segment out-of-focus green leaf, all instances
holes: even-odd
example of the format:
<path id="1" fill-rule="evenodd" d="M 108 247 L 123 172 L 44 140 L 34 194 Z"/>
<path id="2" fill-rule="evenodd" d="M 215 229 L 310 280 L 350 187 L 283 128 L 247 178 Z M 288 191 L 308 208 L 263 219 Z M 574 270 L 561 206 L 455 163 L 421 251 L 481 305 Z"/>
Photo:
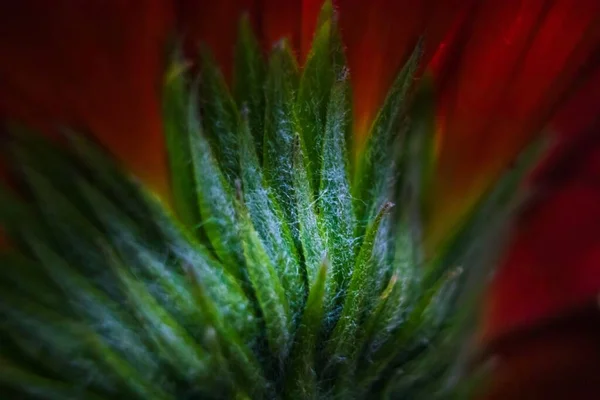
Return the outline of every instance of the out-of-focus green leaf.
<path id="1" fill-rule="evenodd" d="M 210 52 L 206 47 L 201 50 L 201 67 L 199 91 L 199 98 L 202 111 L 202 123 L 204 135 L 212 142 L 211 148 L 223 174 L 232 186 L 239 172 L 239 152 L 238 129 L 239 117 L 236 105 L 229 91 L 219 68 Z"/>

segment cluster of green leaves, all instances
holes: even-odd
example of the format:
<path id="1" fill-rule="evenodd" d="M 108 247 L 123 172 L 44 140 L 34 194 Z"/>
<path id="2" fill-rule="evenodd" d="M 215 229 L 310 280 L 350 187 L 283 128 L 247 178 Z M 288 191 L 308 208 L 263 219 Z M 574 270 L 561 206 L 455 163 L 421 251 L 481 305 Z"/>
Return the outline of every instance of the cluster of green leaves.
<path id="1" fill-rule="evenodd" d="M 66 133 L 66 145 L 57 145 L 31 134 L 16 131 L 7 147 L 18 188 L 0 191 L 0 223 L 13 242 L 11 249 L 0 254 L 0 390 L 10 398 L 90 399 L 287 398 L 291 399 L 446 398 L 453 393 L 463 367 L 459 353 L 470 314 L 461 306 L 483 275 L 480 264 L 490 254 L 487 245 L 495 240 L 521 172 L 513 171 L 433 257 L 425 259 L 421 251 L 420 226 L 421 198 L 432 170 L 433 96 L 425 78 L 415 89 L 414 78 L 420 55 L 419 45 L 398 75 L 370 131 L 366 148 L 356 162 L 352 159 L 351 85 L 331 3 L 324 5 L 310 55 L 301 71 L 286 41 L 277 44 L 265 61 L 247 20 L 241 20 L 236 56 L 234 83 L 231 93 L 208 51 L 202 50 L 200 76 L 193 80 L 177 54 L 166 74 L 163 95 L 165 134 L 171 174 L 174 216 L 95 144 L 80 134 Z"/>

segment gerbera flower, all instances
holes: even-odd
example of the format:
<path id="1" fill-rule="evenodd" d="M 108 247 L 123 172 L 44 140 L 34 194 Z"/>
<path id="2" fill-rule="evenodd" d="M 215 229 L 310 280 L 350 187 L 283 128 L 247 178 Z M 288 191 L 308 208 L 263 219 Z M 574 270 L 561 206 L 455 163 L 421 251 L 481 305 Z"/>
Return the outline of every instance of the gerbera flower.
<path id="1" fill-rule="evenodd" d="M 519 219 L 519 230 L 491 296 L 483 337 L 484 349 L 502 358 L 488 395 L 516 397 L 513 387 L 522 388 L 528 358 L 519 331 L 553 315 L 588 305 L 596 290 L 596 257 L 585 247 L 571 278 L 586 285 L 573 284 L 566 300 L 542 293 L 525 308 L 505 298 L 518 280 L 531 266 L 531 231 L 544 231 L 554 208 L 573 188 L 582 191 L 580 210 L 594 209 L 593 191 L 564 176 L 587 176 L 595 180 L 594 124 L 563 124 L 583 104 L 593 106 L 579 117 L 596 112 L 597 91 L 581 92 L 594 79 L 600 40 L 600 4 L 594 1 L 340 1 L 333 5 L 310 1 L 167 2 L 44 2 L 31 0 L 0 5 L 0 116 L 45 133 L 50 140 L 9 125 L 5 145 L 11 191 L 3 191 L 0 221 L 11 243 L 2 253 L 0 383 L 11 397 L 126 398 L 359 398 L 370 397 L 429 398 L 464 394 L 470 385 L 465 360 L 475 305 L 502 241 L 521 177 L 531 162 L 531 150 L 517 156 L 545 130 L 576 126 L 582 140 L 569 138 L 532 181 L 536 194 Z M 590 227 L 578 243 L 593 243 L 599 232 Z M 542 393 L 539 385 L 530 385 L 530 398 Z"/>

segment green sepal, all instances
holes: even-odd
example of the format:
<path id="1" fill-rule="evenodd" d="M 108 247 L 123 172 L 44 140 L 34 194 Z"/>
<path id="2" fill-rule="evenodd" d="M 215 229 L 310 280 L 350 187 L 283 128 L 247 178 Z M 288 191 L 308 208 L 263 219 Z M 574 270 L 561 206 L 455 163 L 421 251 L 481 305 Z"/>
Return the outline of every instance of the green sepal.
<path id="1" fill-rule="evenodd" d="M 328 107 L 327 120 L 323 141 L 320 188 L 318 201 L 320 220 L 320 228 L 324 233 L 327 245 L 327 252 L 331 258 L 332 272 L 336 288 L 329 294 L 335 296 L 341 295 L 349 282 L 356 250 L 356 221 L 350 184 L 348 151 L 346 140 L 346 133 L 351 125 L 351 106 L 349 96 L 349 83 L 346 76 L 333 85 Z"/>
<path id="2" fill-rule="evenodd" d="M 343 66 L 343 52 L 331 2 L 327 1 L 323 6 L 319 16 L 318 25 L 307 60 L 304 66 L 298 89 L 295 109 L 300 129 L 304 153 L 306 157 L 306 164 L 311 182 L 311 187 L 316 191 L 319 187 L 322 145 L 327 118 L 327 112 L 332 85 L 337 80 Z"/>
<path id="3" fill-rule="evenodd" d="M 188 137 L 188 129 L 196 129 L 189 125 L 187 100 L 185 94 L 189 86 L 183 76 L 188 67 L 177 52 L 173 57 L 165 76 L 162 94 L 162 110 L 165 141 L 168 155 L 170 184 L 174 208 L 178 217 L 191 231 L 199 233 L 202 229 L 196 189 L 196 185 L 193 168 L 191 166 L 192 155 L 190 149 Z"/>
<path id="4" fill-rule="evenodd" d="M 392 157 L 396 153 L 390 150 L 402 144 L 395 140 L 402 134 L 401 130 L 410 102 L 409 96 L 414 80 L 414 76 L 421 58 L 422 45 L 419 41 L 410 57 L 396 77 L 369 131 L 364 151 L 361 153 L 353 183 L 356 200 L 357 215 L 361 221 L 368 221 L 375 215 L 382 204 L 389 200 L 397 178 L 398 166 Z"/>
<path id="5" fill-rule="evenodd" d="M 88 388 L 102 392 L 111 393 L 116 383 L 115 376 L 104 369 L 102 364 L 94 358 L 94 355 L 77 336 L 76 332 L 71 329 L 64 329 L 74 327 L 74 320 L 55 310 L 41 305 L 33 301 L 11 289 L 2 290 L 2 300 L 0 304 L 1 326 L 4 334 L 0 358 L 10 356 L 10 345 L 22 350 L 20 360 L 26 363 L 29 358 L 38 361 L 33 371 L 40 372 L 47 370 L 56 371 L 58 378 L 68 378 L 72 376 L 88 381 Z"/>
<path id="6" fill-rule="evenodd" d="M 289 362 L 285 388 L 285 397 L 289 399 L 313 399 L 318 398 L 318 393 L 317 358 L 317 350 L 318 342 L 323 326 L 323 317 L 325 313 L 326 286 L 328 267 L 328 260 L 324 258 L 319 269 L 311 288 L 301 320 L 297 330 Z"/>
<path id="7" fill-rule="evenodd" d="M 254 226 L 264 244 L 265 248 L 277 271 L 280 280 L 286 293 L 290 294 L 290 302 L 291 310 L 294 315 L 299 314 L 306 296 L 305 273 L 301 265 L 298 253 L 291 234 L 289 226 L 285 221 L 283 214 L 275 196 L 271 193 L 265 183 L 255 150 L 247 119 L 244 115 L 240 124 L 240 145 L 241 181 L 243 189 L 243 198 Z"/>
<path id="8" fill-rule="evenodd" d="M 239 119 L 238 110 L 220 70 L 208 48 L 203 47 L 201 51 L 200 74 L 200 84 L 198 88 L 198 97 L 201 108 L 203 133 L 211 142 L 211 148 L 223 174 L 231 186 L 239 173 L 239 143 L 237 134 Z M 192 111 L 198 113 L 197 108 Z"/>
<path id="9" fill-rule="evenodd" d="M 144 379 L 149 379 L 158 373 L 158 365 L 152 357 L 147 344 L 135 333 L 139 328 L 135 321 L 127 311 L 122 309 L 102 292 L 88 282 L 84 276 L 72 270 L 64 259 L 51 250 L 41 240 L 30 236 L 29 241 L 33 252 L 50 277 L 65 293 L 69 308 L 77 319 L 89 326 L 101 339 L 108 346 L 137 368 Z M 68 324 L 61 329 L 69 329 Z"/>
<path id="10" fill-rule="evenodd" d="M 192 166 L 196 184 L 195 183 L 198 205 L 203 222 L 203 227 L 214 250 L 218 257 L 231 274 L 239 280 L 243 280 L 244 274 L 244 267 L 238 227 L 235 219 L 234 198 L 231 187 L 228 183 L 213 153 L 209 142 L 202 130 L 197 114 L 196 90 L 192 89 L 189 94 L 188 103 L 188 124 L 191 128 L 186 132 L 192 158 Z"/>
<path id="11" fill-rule="evenodd" d="M 117 257 L 109 254 L 110 266 L 119 280 L 145 330 L 153 341 L 155 350 L 161 355 L 180 376 L 191 381 L 198 379 L 207 380 L 212 362 L 211 357 L 187 332 L 157 301 L 148 290 L 143 283 L 139 281 L 131 274 Z"/>
<path id="12" fill-rule="evenodd" d="M 291 314 L 289 302 L 275 267 L 251 221 L 246 208 L 242 201 L 242 195 L 240 192 L 237 207 L 238 222 L 240 227 L 244 254 L 246 262 L 249 279 L 251 283 L 265 323 L 266 335 L 273 361 L 281 365 L 287 356 L 291 346 L 292 340 L 293 315 Z"/>
<path id="13" fill-rule="evenodd" d="M 388 202 L 382 208 L 366 233 L 352 273 L 352 277 L 346 292 L 342 310 L 330 340 L 329 348 L 330 358 L 333 363 L 327 367 L 336 370 L 342 368 L 341 373 L 342 381 L 336 384 L 336 392 L 343 397 L 347 391 L 352 390 L 350 381 L 361 349 L 357 344 L 357 338 L 363 335 L 361 325 L 365 316 L 366 306 L 369 302 L 369 297 L 373 297 L 372 255 L 374 250 L 375 240 L 384 217 L 394 205 Z"/>
<path id="14" fill-rule="evenodd" d="M 211 346 L 212 354 L 219 354 L 219 360 L 232 376 L 232 386 L 236 395 L 246 395 L 259 396 L 266 390 L 267 384 L 262 373 L 262 369 L 250 348 L 239 335 L 238 330 L 224 318 L 225 314 L 217 304 L 211 300 L 209 291 L 205 288 L 200 276 L 195 270 L 190 268 L 188 274 L 192 282 L 199 309 L 203 313 L 208 324 L 205 330 L 205 341 L 215 343 Z"/>
<path id="15" fill-rule="evenodd" d="M 105 400 L 111 397 L 100 396 L 84 389 L 77 388 L 68 383 L 36 374 L 31 372 L 29 368 L 20 366 L 13 362 L 0 356 L 0 369 L 2 372 L 0 375 L 0 383 L 6 386 L 15 388 L 31 396 L 39 397 L 42 396 L 46 399 L 55 400 L 61 400 L 83 396 L 87 399 L 92 400 Z M 4 393 L 6 396 L 11 394 Z"/>
<path id="16" fill-rule="evenodd" d="M 326 242 L 322 231 L 319 226 L 319 218 L 316 208 L 316 202 L 311 189 L 307 168 L 305 166 L 305 160 L 300 143 L 300 138 L 297 134 L 294 144 L 293 157 L 295 199 L 296 203 L 299 235 L 308 284 L 312 291 L 312 285 L 316 280 L 319 269 L 326 252 Z M 332 291 L 335 287 L 330 287 L 335 280 L 332 274 L 328 274 L 328 289 Z"/>
<path id="17" fill-rule="evenodd" d="M 297 240 L 296 212 L 294 205 L 293 181 L 294 177 L 293 162 L 293 146 L 295 134 L 297 130 L 296 118 L 293 105 L 295 100 L 298 83 L 298 68 L 294 57 L 287 41 L 282 40 L 274 48 L 271 53 L 265 87 L 266 108 L 265 115 L 265 132 L 263 144 L 264 160 L 263 168 L 266 180 L 273 190 L 277 200 L 281 207 L 286 220 L 290 225 L 294 239 Z"/>
<path id="18" fill-rule="evenodd" d="M 358 386 L 361 391 L 368 391 L 371 386 L 395 360 L 400 359 L 402 363 L 407 361 L 406 358 L 414 357 L 427 349 L 427 344 L 432 340 L 445 317 L 449 316 L 454 309 L 454 297 L 458 284 L 458 278 L 463 277 L 463 270 L 459 268 L 447 274 L 436 282 L 431 288 L 421 288 L 421 295 L 416 301 L 410 313 L 402 323 L 385 342 L 372 351 L 369 357 L 370 363 L 370 368 L 361 371 L 358 376 Z"/>
<path id="19" fill-rule="evenodd" d="M 546 152 L 547 146 L 547 138 L 541 138 L 532 142 L 521 153 L 515 161 L 488 190 L 462 221 L 461 220 L 447 236 L 446 240 L 439 245 L 430 262 L 424 278 L 426 282 L 431 282 L 439 278 L 449 266 L 471 264 L 478 261 L 483 262 L 490 267 L 496 263 L 496 259 L 506 244 L 503 238 L 507 237 L 507 231 L 510 227 L 511 215 L 524 199 L 520 186 Z M 485 280 L 489 268 L 478 267 L 478 277 Z"/>
<path id="20" fill-rule="evenodd" d="M 249 126 L 253 137 L 259 161 L 262 164 L 263 152 L 264 123 L 265 111 L 265 103 L 264 88 L 266 72 L 266 65 L 258 41 L 253 32 L 250 22 L 249 16 L 246 14 L 242 16 L 238 29 L 238 35 L 235 53 L 234 76 L 233 90 L 238 109 L 242 110 L 246 109 Z"/>

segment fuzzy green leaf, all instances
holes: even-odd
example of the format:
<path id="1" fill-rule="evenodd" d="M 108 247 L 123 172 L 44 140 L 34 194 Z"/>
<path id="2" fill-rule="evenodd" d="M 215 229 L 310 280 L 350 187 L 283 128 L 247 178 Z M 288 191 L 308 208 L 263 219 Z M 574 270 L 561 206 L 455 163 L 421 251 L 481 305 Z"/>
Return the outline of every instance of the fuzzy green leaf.
<path id="1" fill-rule="evenodd" d="M 267 385 L 261 373 L 261 368 L 253 353 L 240 337 L 237 330 L 224 318 L 224 314 L 217 304 L 213 302 L 203 284 L 195 270 L 191 269 L 187 272 L 194 283 L 195 292 L 201 312 L 205 315 L 209 325 L 206 329 L 207 340 L 213 341 L 215 350 L 211 353 L 219 353 L 223 358 L 222 363 L 233 375 L 234 392 L 238 395 L 249 394 L 253 396 L 258 396 L 265 391 Z"/>
<path id="2" fill-rule="evenodd" d="M 235 220 L 234 198 L 231 189 L 224 176 L 217 161 L 213 155 L 209 142 L 204 135 L 197 117 L 197 103 L 193 89 L 188 100 L 188 138 L 191 154 L 200 213 L 203 219 L 205 231 L 217 255 L 231 274 L 240 280 L 244 275 L 244 269 L 241 245 L 239 241 L 239 230 Z"/>
<path id="3" fill-rule="evenodd" d="M 289 351 L 292 339 L 292 316 L 290 309 L 289 302 L 275 268 L 258 234 L 254 228 L 244 204 L 239 204 L 238 209 L 238 216 L 243 242 L 243 248 L 250 281 L 261 309 L 266 328 L 266 335 L 272 356 L 277 363 L 282 363 Z"/>
<path id="4" fill-rule="evenodd" d="M 357 172 L 354 179 L 357 213 L 361 220 L 367 221 L 375 215 L 382 204 L 386 202 L 391 196 L 397 173 L 395 161 L 392 157 L 396 154 L 390 150 L 399 145 L 395 139 L 400 135 L 401 126 L 408 108 L 409 92 L 413 84 L 414 76 L 421 57 L 422 47 L 419 43 L 404 66 L 399 72 L 388 93 L 385 101 L 371 127 L 367 140 L 366 147 L 359 160 Z"/>
<path id="5" fill-rule="evenodd" d="M 327 117 L 327 110 L 332 86 L 338 77 L 339 68 L 336 64 L 339 59 L 343 59 L 342 48 L 336 26 L 333 20 L 333 10 L 332 5 L 330 1 L 324 4 L 319 17 L 318 28 L 313 39 L 312 46 L 307 58 L 300 81 L 295 109 L 301 131 L 301 136 L 306 162 L 311 180 L 311 185 L 315 190 L 319 188 L 319 176 L 321 165 L 322 140 L 324 136 Z"/>
<path id="6" fill-rule="evenodd" d="M 170 306 L 190 316 L 197 316 L 187 294 L 184 270 L 191 268 L 196 271 L 208 287 L 212 297 L 217 303 L 224 317 L 249 343 L 253 342 L 256 332 L 257 326 L 253 308 L 239 284 L 209 253 L 206 248 L 195 242 L 193 237 L 185 233 L 185 229 L 169 216 L 156 199 L 132 183 L 122 182 L 127 189 L 116 191 L 114 205 L 91 185 L 80 179 L 74 179 L 75 186 L 91 206 L 87 207 L 93 210 L 92 215 L 97 215 L 99 220 L 115 243 L 119 243 L 123 254 L 136 254 L 127 258 L 128 262 L 137 262 L 149 275 L 149 280 L 160 276 L 164 294 L 171 294 L 176 302 Z M 119 180 L 118 172 L 105 160 L 94 165 L 104 165 L 104 172 L 102 182 L 111 183 Z M 145 219 L 141 221 L 126 208 L 121 213 L 121 205 L 129 202 L 133 207 L 133 202 L 137 203 L 136 210 L 146 210 Z M 168 252 L 182 261 L 179 263 L 167 262 Z M 90 144 L 85 144 L 88 148 L 80 154 L 92 154 Z M 160 237 L 157 242 L 154 234 L 148 235 L 149 231 L 155 232 Z M 161 286 L 154 286 L 157 291 Z M 149 226 L 147 220 L 153 221 Z"/>
<path id="7" fill-rule="evenodd" d="M 367 357 L 378 350 L 382 344 L 389 340 L 392 334 L 404 321 L 418 299 L 423 265 L 420 262 L 420 258 L 418 254 L 418 243 L 413 233 L 405 221 L 401 221 L 396 231 L 396 244 L 392 278 L 388 284 L 390 291 L 377 306 L 378 311 L 373 313 L 368 324 L 373 326 L 372 333 L 368 334 L 369 346 L 366 350 Z M 389 285 L 394 282 L 391 288 Z"/>
<path id="8" fill-rule="evenodd" d="M 310 287 L 316 280 L 320 265 L 326 253 L 325 240 L 319 226 L 319 219 L 315 207 L 316 203 L 311 189 L 307 170 L 305 166 L 305 160 L 302 154 L 302 148 L 299 143 L 300 139 L 297 135 L 294 146 L 293 167 L 295 172 L 294 177 L 294 184 L 296 203 L 298 221 L 299 237 L 303 253 L 308 283 Z M 334 280 L 328 277 L 328 289 L 335 290 L 329 287 Z"/>
<path id="9" fill-rule="evenodd" d="M 350 115 L 351 111 L 348 83 L 345 76 L 333 86 L 328 109 L 325 135 L 323 139 L 322 162 L 320 190 L 318 201 L 320 212 L 320 222 L 327 241 L 328 253 L 331 257 L 332 271 L 337 287 L 337 294 L 342 292 L 350 280 L 351 270 L 355 255 L 356 241 L 355 237 L 356 229 L 356 219 L 354 213 L 349 177 L 349 162 L 345 136 L 351 125 Z"/>
<path id="10" fill-rule="evenodd" d="M 288 225 L 285 221 L 278 202 L 265 184 L 252 141 L 247 120 L 244 116 L 240 125 L 241 173 L 244 200 L 254 226 L 262 240 L 266 250 L 276 269 L 285 291 L 290 294 L 290 302 L 291 310 L 294 315 L 299 313 L 303 304 L 306 292 L 304 275 L 292 236 Z"/>
<path id="11" fill-rule="evenodd" d="M 153 283 L 147 289 L 166 310 L 175 316 L 179 323 L 184 324 L 186 328 L 197 328 L 203 324 L 192 296 L 189 286 L 182 275 L 177 273 L 175 268 L 168 264 L 163 256 L 159 256 L 155 250 L 144 246 L 143 234 L 136 227 L 133 222 L 89 183 L 81 181 L 76 181 L 76 186 L 83 194 L 93 207 L 95 214 L 102 223 L 105 229 L 107 241 L 100 250 L 106 251 L 109 241 L 138 279 Z"/>
<path id="12" fill-rule="evenodd" d="M 0 303 L 0 314 L 2 318 L 1 328 L 13 342 L 12 344 L 22 349 L 25 356 L 21 359 L 35 359 L 38 367 L 56 371 L 61 378 L 75 377 L 88 382 L 88 387 L 106 392 L 111 392 L 116 383 L 113 374 L 104 370 L 103 366 L 85 346 L 81 341 L 73 327 L 73 320 L 64 316 L 64 309 L 61 314 L 38 304 L 12 290 L 8 289 L 2 292 L 2 299 Z"/>
<path id="13" fill-rule="evenodd" d="M 238 35 L 235 53 L 234 78 L 234 93 L 239 110 L 246 108 L 250 128 L 256 147 L 256 151 L 260 161 L 262 161 L 263 151 L 264 122 L 265 108 L 265 100 L 263 88 L 266 72 L 266 68 L 259 43 L 252 30 L 248 15 L 245 15 L 241 18 L 238 30 Z"/>
<path id="14" fill-rule="evenodd" d="M 422 295 L 402 325 L 395 331 L 391 337 L 372 354 L 370 368 L 362 371 L 358 380 L 359 386 L 366 390 L 390 364 L 401 355 L 409 355 L 417 349 L 417 353 L 424 350 L 439 328 L 441 322 L 445 320 L 453 309 L 457 285 L 462 275 L 462 269 L 458 268 L 443 277 L 431 287 L 422 289 Z"/>
<path id="15" fill-rule="evenodd" d="M 355 363 L 360 349 L 356 347 L 355 339 L 363 334 L 360 327 L 366 311 L 365 305 L 369 303 L 369 297 L 373 297 L 372 257 L 375 241 L 382 219 L 394 205 L 388 202 L 380 211 L 367 232 L 355 264 L 350 283 L 347 290 L 341 314 L 332 335 L 329 350 L 333 364 L 329 368 L 337 368 L 336 364 L 341 362 L 347 367 Z M 338 389 L 343 391 L 350 390 L 350 383 L 345 380 L 338 384 Z M 345 377 L 349 379 L 351 375 L 346 372 Z"/>
<path id="16" fill-rule="evenodd" d="M 294 177 L 293 162 L 293 144 L 297 128 L 293 105 L 298 84 L 298 70 L 295 59 L 287 42 L 283 40 L 274 47 L 271 55 L 265 89 L 266 102 L 264 148 L 264 171 L 266 180 L 273 189 L 278 202 L 281 206 L 285 217 L 291 227 L 293 238 L 297 238 L 296 216 L 294 204 L 293 181 Z"/>
<path id="17" fill-rule="evenodd" d="M 128 295 L 130 300 L 135 307 L 136 312 L 149 335 L 155 342 L 155 348 L 164 359 L 168 360 L 170 365 L 184 378 L 191 380 L 208 377 L 211 364 L 211 355 L 206 353 L 199 344 L 194 341 L 189 335 L 156 300 L 148 291 L 144 284 L 138 281 L 113 254 L 111 266 L 122 284 L 124 291 Z"/>
<path id="18" fill-rule="evenodd" d="M 201 52 L 201 70 L 199 92 L 200 103 L 203 112 L 202 125 L 206 136 L 211 142 L 213 152 L 222 172 L 230 184 L 235 180 L 239 171 L 238 150 L 239 143 L 237 134 L 239 117 L 236 105 L 229 91 L 226 83 L 213 57 L 207 48 L 203 48 Z M 197 107 L 193 112 L 198 112 Z"/>
<path id="19" fill-rule="evenodd" d="M 316 354 L 318 340 L 323 323 L 326 289 L 328 262 L 325 258 L 322 262 L 315 280 L 311 286 L 310 292 L 302 318 L 296 334 L 293 348 L 288 366 L 288 372 L 286 386 L 286 398 L 293 399 L 313 399 L 318 397 Z"/>
<path id="20" fill-rule="evenodd" d="M 436 167 L 435 146 L 435 115 L 436 109 L 434 85 L 433 78 L 429 75 L 422 78 L 416 91 L 415 98 L 410 111 L 412 119 L 406 144 L 406 151 L 404 155 L 404 190 L 410 192 L 412 197 L 407 205 L 411 207 L 410 211 L 413 215 L 413 220 L 419 220 L 426 217 L 430 204 L 434 199 L 430 196 L 431 182 Z"/>
<path id="21" fill-rule="evenodd" d="M 180 219 L 191 231 L 201 231 L 201 223 L 196 192 L 196 185 L 192 165 L 192 158 L 188 138 L 189 134 L 186 130 L 193 128 L 188 125 L 186 96 L 187 84 L 181 76 L 186 68 L 183 62 L 175 56 L 165 76 L 165 82 L 163 86 L 162 100 L 164 132 L 170 172 L 170 181 L 175 211 Z"/>

